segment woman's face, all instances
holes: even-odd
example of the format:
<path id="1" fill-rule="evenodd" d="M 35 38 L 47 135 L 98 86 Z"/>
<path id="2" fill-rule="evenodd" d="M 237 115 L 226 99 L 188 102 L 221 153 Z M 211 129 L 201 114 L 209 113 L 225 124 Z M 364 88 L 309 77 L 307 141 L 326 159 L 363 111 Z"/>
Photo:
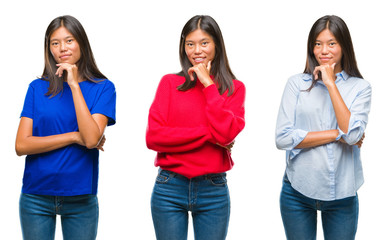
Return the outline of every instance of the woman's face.
<path id="1" fill-rule="evenodd" d="M 331 33 L 329 29 L 325 29 L 317 36 L 314 47 L 313 52 L 317 61 L 318 61 L 319 65 L 331 65 L 336 62 L 335 69 L 335 73 L 341 72 L 342 70 L 341 64 L 342 54 L 341 46 L 335 38 L 335 36 Z"/>
<path id="2" fill-rule="evenodd" d="M 61 27 L 55 30 L 52 34 L 50 38 L 50 51 L 54 58 L 57 63 L 63 63 L 76 64 L 79 60 L 81 56 L 81 53 L 79 45 L 75 38 L 73 36 L 65 27 L 61 26 Z"/>
<path id="3" fill-rule="evenodd" d="M 192 65 L 196 65 L 200 63 L 204 63 L 207 67 L 209 61 L 213 61 L 215 54 L 215 45 L 213 40 L 211 36 L 205 32 L 200 29 L 196 29 L 187 35 L 185 42 L 185 52 L 188 58 Z"/>

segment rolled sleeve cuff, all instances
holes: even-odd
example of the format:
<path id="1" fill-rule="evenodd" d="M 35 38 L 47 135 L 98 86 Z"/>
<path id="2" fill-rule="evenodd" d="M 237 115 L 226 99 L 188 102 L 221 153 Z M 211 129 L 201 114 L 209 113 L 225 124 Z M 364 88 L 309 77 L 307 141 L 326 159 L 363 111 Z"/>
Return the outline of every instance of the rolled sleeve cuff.
<path id="1" fill-rule="evenodd" d="M 362 124 L 362 121 L 353 119 L 350 119 L 348 131 L 349 132 L 345 133 L 339 128 L 338 127 L 339 134 L 336 140 L 338 140 L 341 138 L 343 138 L 347 144 L 352 145 L 353 145 L 359 141 L 363 134 L 364 130 L 364 128 Z"/>
<path id="2" fill-rule="evenodd" d="M 295 148 L 299 143 L 303 141 L 303 140 L 306 136 L 308 133 L 309 132 L 301 129 L 298 129 L 294 132 L 293 137 L 293 144 L 292 148 L 289 153 L 289 158 L 290 160 L 295 158 L 302 150 L 303 149 L 295 149 Z"/>
<path id="3" fill-rule="evenodd" d="M 342 130 L 338 128 L 339 133 L 335 140 L 336 141 L 338 141 L 341 137 L 342 139 L 343 134 L 344 136 L 345 134 Z"/>

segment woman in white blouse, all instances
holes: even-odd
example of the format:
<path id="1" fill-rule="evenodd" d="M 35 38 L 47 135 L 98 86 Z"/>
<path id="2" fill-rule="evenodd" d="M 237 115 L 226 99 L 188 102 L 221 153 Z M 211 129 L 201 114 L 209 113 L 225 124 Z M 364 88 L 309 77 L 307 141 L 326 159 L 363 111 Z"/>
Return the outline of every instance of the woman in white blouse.
<path id="1" fill-rule="evenodd" d="M 363 183 L 362 168 L 359 149 L 362 143 L 370 109 L 371 97 L 371 85 L 363 79 L 358 69 L 349 31 L 344 21 L 336 16 L 324 16 L 316 21 L 312 27 L 308 37 L 306 66 L 303 73 L 290 77 L 285 87 L 277 119 L 276 134 L 276 144 L 279 149 L 286 150 L 286 169 L 280 199 L 281 213 L 287 239 L 316 239 L 317 210 L 322 211 L 322 222 L 325 239 L 332 239 L 347 240 L 355 238 L 358 219 L 358 200 L 357 191 Z"/>

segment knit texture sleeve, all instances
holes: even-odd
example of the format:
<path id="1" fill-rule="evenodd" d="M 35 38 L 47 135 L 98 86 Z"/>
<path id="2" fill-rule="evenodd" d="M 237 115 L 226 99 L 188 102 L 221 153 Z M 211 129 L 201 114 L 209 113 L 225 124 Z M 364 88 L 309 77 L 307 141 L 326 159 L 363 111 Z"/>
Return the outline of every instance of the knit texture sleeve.
<path id="1" fill-rule="evenodd" d="M 181 127 L 173 126 L 169 124 L 169 110 L 171 103 L 171 95 L 174 90 L 174 86 L 170 83 L 170 75 L 166 75 L 161 80 L 157 90 L 155 98 L 151 106 L 149 111 L 148 124 L 146 132 L 146 143 L 148 148 L 160 152 L 186 152 L 203 146 L 211 137 L 211 135 L 207 126 Z M 178 117 L 177 115 L 172 117 Z"/>
<path id="2" fill-rule="evenodd" d="M 222 95 L 221 96 L 214 84 L 207 87 L 203 90 L 207 102 L 206 109 L 206 114 L 208 119 L 209 129 L 212 136 L 211 142 L 225 146 L 231 143 L 242 130 L 245 125 L 245 109 L 244 105 L 246 89 L 242 82 L 235 80 L 234 92 L 229 96 L 227 96 L 227 92 Z"/>

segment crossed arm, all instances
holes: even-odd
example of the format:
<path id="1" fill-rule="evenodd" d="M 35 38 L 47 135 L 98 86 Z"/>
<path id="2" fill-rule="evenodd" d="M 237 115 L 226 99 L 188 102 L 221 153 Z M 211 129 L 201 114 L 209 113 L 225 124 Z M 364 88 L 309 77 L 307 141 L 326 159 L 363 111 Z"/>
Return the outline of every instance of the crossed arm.
<path id="1" fill-rule="evenodd" d="M 315 67 L 314 74 L 315 78 L 319 77 L 318 76 L 318 72 L 321 72 L 322 79 L 328 90 L 334 110 L 335 114 L 338 124 L 339 128 L 346 134 L 348 130 L 351 113 L 344 102 L 338 89 L 335 83 L 335 77 L 334 70 L 335 64 L 332 65 L 323 65 Z M 335 129 L 333 130 L 317 131 L 313 132 L 309 132 L 303 140 L 294 148 L 308 148 L 323 145 L 332 142 L 336 141 L 336 139 L 339 135 L 339 130 Z M 361 147 L 364 137 L 364 133 L 360 140 L 356 143 L 354 145 Z M 338 141 L 346 143 L 342 138 Z"/>
<path id="2" fill-rule="evenodd" d="M 75 143 L 90 148 L 97 148 L 103 151 L 103 145 L 105 140 L 104 135 L 104 131 L 109 119 L 101 114 L 95 114 L 91 115 L 87 106 L 80 88 L 78 82 L 76 65 L 66 64 L 58 64 L 59 68 L 57 73 L 60 77 L 64 71 L 67 71 L 67 80 L 72 92 L 76 115 L 79 131 L 75 132 L 71 132 L 55 135 L 41 137 L 33 136 L 33 119 L 26 117 L 21 118 L 16 138 L 15 149 L 18 156 L 42 153 L 61 148 Z"/>

